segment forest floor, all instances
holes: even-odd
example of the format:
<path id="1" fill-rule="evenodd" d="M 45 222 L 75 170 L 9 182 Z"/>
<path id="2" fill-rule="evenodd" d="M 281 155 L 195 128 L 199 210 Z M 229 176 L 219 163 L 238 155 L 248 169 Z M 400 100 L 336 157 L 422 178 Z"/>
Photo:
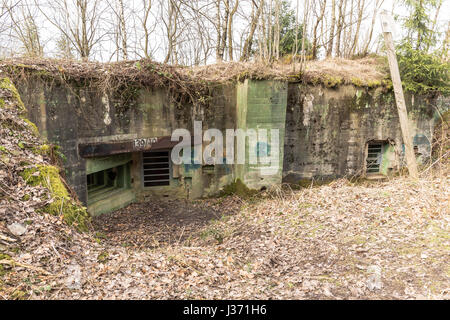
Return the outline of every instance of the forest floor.
<path id="1" fill-rule="evenodd" d="M 88 234 L 80 234 L 65 226 L 54 217 L 48 215 L 30 216 L 26 234 L 17 238 L 10 236 L 17 248 L 13 263 L 5 263 L 0 271 L 0 298 L 47 299 L 450 299 L 450 177 L 444 177 L 412 182 L 404 178 L 368 184 L 352 184 L 345 180 L 338 180 L 329 185 L 293 191 L 286 188 L 260 194 L 250 199 L 241 199 L 236 196 L 196 201 L 154 201 L 133 205 L 113 213 L 94 219 L 93 225 L 95 230 Z M 0 221 L 0 231 L 5 230 Z M 56 234 L 55 225 L 60 228 Z"/>

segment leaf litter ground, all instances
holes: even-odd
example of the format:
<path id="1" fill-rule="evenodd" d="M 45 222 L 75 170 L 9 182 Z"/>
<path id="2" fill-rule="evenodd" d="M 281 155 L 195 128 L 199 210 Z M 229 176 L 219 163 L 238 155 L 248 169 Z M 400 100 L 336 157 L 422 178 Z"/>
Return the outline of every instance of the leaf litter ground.
<path id="1" fill-rule="evenodd" d="M 283 189 L 262 193 L 251 199 L 244 200 L 234 197 L 193 201 L 158 200 L 133 205 L 113 213 L 94 219 L 94 231 L 88 234 L 80 234 L 65 226 L 54 216 L 28 214 L 29 223 L 26 234 L 16 238 L 0 227 L 2 237 L 14 238 L 8 249 L 16 264 L 11 266 L 4 265 L 0 292 L 1 298 L 52 299 L 384 299 L 448 299 L 450 295 L 449 179 L 440 177 L 415 183 L 403 178 L 367 185 L 354 185 L 345 180 L 336 181 L 329 185 L 295 191 Z"/>

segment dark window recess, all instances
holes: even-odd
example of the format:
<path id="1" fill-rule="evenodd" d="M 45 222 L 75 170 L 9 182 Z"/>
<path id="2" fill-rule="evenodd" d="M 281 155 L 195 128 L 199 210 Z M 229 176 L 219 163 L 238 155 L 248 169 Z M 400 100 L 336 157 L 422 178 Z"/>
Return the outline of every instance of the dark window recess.
<path id="1" fill-rule="evenodd" d="M 156 152 L 143 152 L 143 175 L 144 187 L 166 186 L 170 185 L 170 162 L 169 151 L 160 151 Z"/>
<path id="2" fill-rule="evenodd" d="M 130 169 L 130 165 L 128 162 L 127 164 L 112 168 L 97 172 L 87 175 L 87 181 L 88 199 L 91 203 L 105 198 L 113 192 L 118 190 L 131 188 Z"/>
<path id="3" fill-rule="evenodd" d="M 382 157 L 382 151 L 383 145 L 380 143 L 373 143 L 368 145 L 367 167 L 367 172 L 370 173 L 378 173 L 380 172 L 380 168 Z"/>

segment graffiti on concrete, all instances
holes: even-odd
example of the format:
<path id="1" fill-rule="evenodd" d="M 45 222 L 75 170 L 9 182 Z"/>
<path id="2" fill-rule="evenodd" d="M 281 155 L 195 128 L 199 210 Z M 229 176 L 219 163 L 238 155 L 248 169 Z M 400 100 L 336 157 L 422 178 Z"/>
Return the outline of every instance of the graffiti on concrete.
<path id="1" fill-rule="evenodd" d="M 135 139 L 134 142 L 134 149 L 139 150 L 150 148 L 154 143 L 158 142 L 158 138 L 142 138 L 140 139 Z"/>

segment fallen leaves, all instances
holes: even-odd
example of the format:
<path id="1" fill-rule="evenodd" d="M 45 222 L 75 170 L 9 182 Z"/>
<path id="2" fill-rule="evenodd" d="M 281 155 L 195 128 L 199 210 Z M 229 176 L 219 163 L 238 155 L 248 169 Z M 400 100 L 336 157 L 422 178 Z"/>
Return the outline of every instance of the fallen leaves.
<path id="1" fill-rule="evenodd" d="M 6 299 L 378 299 L 450 299 L 450 251 L 450 199 L 449 176 L 443 176 L 428 180 L 423 177 L 418 184 L 402 178 L 370 185 L 354 185 L 345 180 L 338 180 L 329 185 L 295 191 L 283 189 L 262 193 L 249 202 L 233 197 L 195 201 L 155 200 L 130 206 L 94 220 L 95 232 L 82 234 L 64 224 L 60 218 L 39 212 L 46 190 L 27 186 L 17 173 L 22 167 L 21 161 L 45 161 L 27 149 L 35 139 L 31 136 L 10 137 L 10 129 L 0 128 L 0 154 L 9 154 L 0 158 L 0 297 Z M 0 109 L 2 118 L 19 125 L 25 125 L 10 109 Z M 27 141 L 23 149 L 17 145 L 22 140 Z"/>

